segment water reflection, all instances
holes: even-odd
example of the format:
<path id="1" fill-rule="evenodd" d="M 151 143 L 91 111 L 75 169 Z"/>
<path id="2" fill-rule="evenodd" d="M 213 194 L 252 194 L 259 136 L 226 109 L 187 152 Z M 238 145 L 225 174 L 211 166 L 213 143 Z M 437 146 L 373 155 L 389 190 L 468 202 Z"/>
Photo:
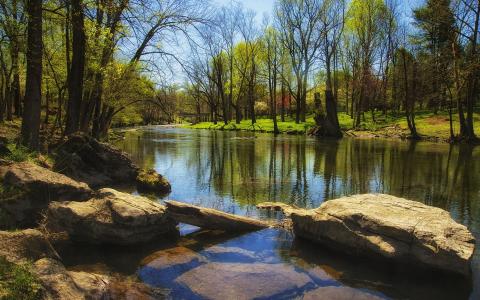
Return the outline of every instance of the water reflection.
<path id="1" fill-rule="evenodd" d="M 143 167 L 154 168 L 169 179 L 172 185 L 172 192 L 168 198 L 220 209 L 228 212 L 266 218 L 272 215 L 255 210 L 255 204 L 264 201 L 279 201 L 307 208 L 318 207 L 323 201 L 351 194 L 375 192 L 390 194 L 419 201 L 448 210 L 456 220 L 468 226 L 478 240 L 480 236 L 480 183 L 480 148 L 421 142 L 347 139 L 338 140 L 320 140 L 297 136 L 273 136 L 265 134 L 177 129 L 152 129 L 128 134 L 118 145 L 130 154 Z M 378 263 L 370 259 L 352 259 L 300 241 L 294 241 L 288 232 L 274 230 L 239 236 L 217 235 L 211 232 L 189 230 L 177 244 L 166 247 L 156 247 L 135 257 L 134 263 L 142 280 L 158 286 L 171 288 L 175 297 L 194 298 L 206 291 L 197 286 L 197 294 L 185 287 L 185 273 L 206 268 L 217 275 L 226 271 L 214 263 L 246 263 L 264 268 L 263 264 L 284 265 L 283 272 L 290 274 L 292 266 L 296 273 L 309 275 L 309 284 L 294 287 L 279 286 L 289 292 L 276 296 L 300 297 L 306 292 L 311 292 L 323 286 L 344 288 L 334 290 L 350 295 L 352 286 L 360 298 L 365 296 L 406 299 L 478 299 L 480 284 L 478 276 L 480 268 L 478 250 L 473 261 L 473 287 L 467 280 Z M 193 252 L 194 267 L 181 268 L 170 276 L 162 277 L 157 269 L 148 264 L 166 253 L 161 251 L 183 247 Z M 176 249 L 182 254 L 186 249 Z M 239 266 L 228 265 L 235 269 Z"/>
<path id="2" fill-rule="evenodd" d="M 137 131 L 118 144 L 125 150 L 132 154 L 135 160 L 144 167 L 154 168 L 171 180 L 173 192 L 167 198 L 195 203 L 239 213 L 257 214 L 252 208 L 254 204 L 264 201 L 280 201 L 304 207 L 318 207 L 323 201 L 351 194 L 374 192 L 385 193 L 416 200 L 446 209 L 459 221 L 477 231 L 480 213 L 478 204 L 480 196 L 480 149 L 469 146 L 451 146 L 446 144 L 420 143 L 397 141 L 348 139 L 339 140 L 318 140 L 297 136 L 281 136 L 274 138 L 270 135 L 241 132 L 230 132 L 177 129 Z"/>

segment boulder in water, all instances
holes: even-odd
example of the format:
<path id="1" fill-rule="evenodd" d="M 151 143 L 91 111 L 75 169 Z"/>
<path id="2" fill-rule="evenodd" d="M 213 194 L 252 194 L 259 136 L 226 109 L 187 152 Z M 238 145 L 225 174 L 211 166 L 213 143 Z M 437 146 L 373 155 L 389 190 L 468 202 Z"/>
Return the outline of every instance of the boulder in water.
<path id="1" fill-rule="evenodd" d="M 151 241 L 163 235 L 177 234 L 176 222 L 166 213 L 165 207 L 144 197 L 127 194 L 111 189 L 101 189 L 96 197 L 85 202 L 54 202 L 50 204 L 47 213 L 46 223 L 48 229 L 57 232 L 66 231 L 71 239 L 97 244 L 133 244 Z"/>
<path id="2" fill-rule="evenodd" d="M 475 245 L 475 239 L 465 226 L 457 223 L 452 219 L 447 211 L 420 203 L 388 195 L 372 194 L 364 194 L 327 201 L 318 208 L 311 210 L 295 210 L 291 216 L 296 236 L 355 254 L 370 254 L 398 261 L 419 263 L 434 268 L 466 275 L 470 275 L 470 265 Z"/>
<path id="3" fill-rule="evenodd" d="M 165 194 L 171 192 L 171 186 L 167 179 L 152 169 L 148 170 L 141 170 L 136 178 L 137 187 L 139 191 L 151 191 L 160 193 Z"/>

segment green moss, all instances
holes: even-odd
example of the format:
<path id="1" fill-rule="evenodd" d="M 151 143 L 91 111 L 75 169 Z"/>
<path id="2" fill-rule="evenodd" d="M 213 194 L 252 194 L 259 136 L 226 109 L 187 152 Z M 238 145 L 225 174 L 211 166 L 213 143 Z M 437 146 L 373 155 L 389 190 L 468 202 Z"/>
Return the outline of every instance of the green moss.
<path id="1" fill-rule="evenodd" d="M 144 191 L 154 191 L 162 193 L 167 193 L 171 191 L 171 185 L 163 176 L 159 174 L 153 169 L 147 170 L 141 170 L 138 175 L 136 179 L 138 189 Z"/>
<path id="2" fill-rule="evenodd" d="M 0 257 L 0 299 L 8 300 L 21 299 L 29 300 L 40 299 L 42 298 L 42 289 L 38 279 L 30 270 L 30 266 L 26 264 L 22 265 L 18 265 L 8 262 L 4 257 Z"/>

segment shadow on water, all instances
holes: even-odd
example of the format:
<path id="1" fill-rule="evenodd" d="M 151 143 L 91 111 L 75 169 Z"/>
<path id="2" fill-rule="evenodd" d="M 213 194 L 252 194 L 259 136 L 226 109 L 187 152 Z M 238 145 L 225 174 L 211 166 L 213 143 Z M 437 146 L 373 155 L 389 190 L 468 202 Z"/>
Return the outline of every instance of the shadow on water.
<path id="1" fill-rule="evenodd" d="M 149 196 L 159 200 L 170 199 L 188 202 L 237 214 L 263 218 L 279 217 L 255 210 L 255 204 L 266 201 L 279 201 L 308 208 L 318 207 L 322 202 L 347 195 L 372 192 L 389 194 L 415 200 L 447 210 L 455 220 L 466 225 L 479 240 L 480 234 L 480 148 L 421 142 L 346 139 L 338 140 L 318 140 L 300 136 L 277 136 L 244 132 L 219 132 L 179 129 L 158 129 L 153 128 L 129 135 L 117 145 L 130 154 L 141 167 L 153 168 L 168 178 L 172 185 L 172 193 L 167 196 Z M 335 287 L 345 295 L 357 291 L 372 297 L 403 299 L 480 299 L 480 258 L 477 250 L 472 264 L 473 281 L 422 270 L 411 266 L 390 265 L 371 259 L 352 258 L 303 241 L 295 240 L 289 232 L 274 229 L 241 235 L 231 235 L 220 232 L 199 230 L 195 228 L 181 227 L 182 238 L 172 243 L 156 243 L 132 247 L 101 247 L 85 246 L 65 247 L 61 252 L 68 267 L 81 270 L 95 269 L 135 276 L 152 285 L 170 289 L 172 298 L 225 298 L 224 289 L 234 291 L 241 288 L 242 292 L 266 298 L 293 298 L 322 287 Z M 265 291 L 255 290 L 260 285 Z"/>
<path id="2" fill-rule="evenodd" d="M 464 277 L 441 272 L 423 269 L 419 266 L 389 263 L 384 260 L 370 257 L 352 257 L 311 243 L 311 242 L 299 239 L 295 239 L 288 257 L 295 264 L 312 273 L 314 279 L 319 280 L 319 285 L 327 279 L 334 279 L 346 286 L 376 291 L 388 297 L 395 299 L 469 299 L 472 289 L 471 282 Z"/>

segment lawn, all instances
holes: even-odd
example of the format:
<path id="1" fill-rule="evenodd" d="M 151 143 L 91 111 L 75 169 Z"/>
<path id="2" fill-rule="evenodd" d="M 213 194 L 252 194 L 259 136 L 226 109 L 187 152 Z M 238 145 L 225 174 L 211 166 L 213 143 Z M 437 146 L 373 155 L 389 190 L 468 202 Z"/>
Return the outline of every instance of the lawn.
<path id="1" fill-rule="evenodd" d="M 449 130 L 449 118 L 448 113 L 444 112 L 436 114 L 429 112 L 416 112 L 416 122 L 417 130 L 421 135 L 429 137 L 436 137 L 442 139 L 448 139 L 450 135 Z M 386 116 L 377 111 L 374 122 L 372 116 L 368 111 L 362 120 L 361 129 L 353 131 L 359 131 L 377 133 L 381 133 L 385 132 L 387 128 L 394 128 L 400 132 L 407 132 L 408 128 L 406 120 L 403 114 L 397 115 L 389 113 Z M 235 122 L 231 122 L 227 124 L 220 122 L 213 124 L 213 122 L 203 122 L 191 125 L 185 125 L 186 128 L 221 130 L 237 130 L 267 132 L 273 132 L 273 119 L 261 118 L 253 125 L 250 120 L 242 120 L 240 124 L 235 124 Z M 304 134 L 315 125 L 313 115 L 309 115 L 305 123 L 296 124 L 293 118 L 289 118 L 284 122 L 278 121 L 278 127 L 281 133 L 298 134 Z M 342 130 L 351 130 L 353 125 L 353 119 L 347 114 L 343 112 L 339 114 L 339 122 Z M 475 127 L 475 132 L 480 135 L 480 114 L 476 113 L 474 117 Z M 453 119 L 454 132 L 458 133 L 458 115 L 454 114 Z"/>

